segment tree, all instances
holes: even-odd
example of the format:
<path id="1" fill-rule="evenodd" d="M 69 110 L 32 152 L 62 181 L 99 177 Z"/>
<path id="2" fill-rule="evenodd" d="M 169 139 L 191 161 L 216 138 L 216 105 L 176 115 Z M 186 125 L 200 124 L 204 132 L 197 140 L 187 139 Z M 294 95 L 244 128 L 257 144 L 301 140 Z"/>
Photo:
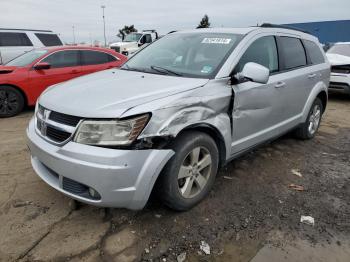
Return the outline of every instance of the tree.
<path id="1" fill-rule="evenodd" d="M 119 29 L 119 32 L 117 36 L 121 38 L 123 39 L 121 40 L 124 40 L 125 36 L 133 32 L 137 32 L 137 29 L 133 26 L 135 25 L 131 25 L 129 26 L 125 25 L 122 29 Z"/>
<path id="2" fill-rule="evenodd" d="M 210 26 L 209 18 L 207 14 L 205 14 L 201 21 L 200 20 L 200 24 L 196 27 L 199 28 L 209 28 Z"/>

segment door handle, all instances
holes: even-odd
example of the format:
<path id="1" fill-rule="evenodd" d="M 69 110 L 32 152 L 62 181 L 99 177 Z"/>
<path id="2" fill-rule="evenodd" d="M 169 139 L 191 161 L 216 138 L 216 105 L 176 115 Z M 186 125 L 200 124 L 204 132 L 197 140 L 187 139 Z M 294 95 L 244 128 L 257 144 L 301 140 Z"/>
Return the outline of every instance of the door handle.
<path id="1" fill-rule="evenodd" d="M 275 88 L 284 88 L 286 86 L 285 82 L 278 82 L 275 86 Z"/>
<path id="2" fill-rule="evenodd" d="M 312 79 L 316 77 L 318 75 L 315 73 L 313 74 L 309 74 L 308 77 L 310 79 Z"/>

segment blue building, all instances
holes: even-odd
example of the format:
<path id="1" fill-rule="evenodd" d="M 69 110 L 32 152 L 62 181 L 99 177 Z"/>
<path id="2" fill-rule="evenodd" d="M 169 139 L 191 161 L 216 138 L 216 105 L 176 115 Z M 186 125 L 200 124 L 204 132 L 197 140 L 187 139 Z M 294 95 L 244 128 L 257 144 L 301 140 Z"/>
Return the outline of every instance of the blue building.
<path id="1" fill-rule="evenodd" d="M 328 21 L 316 22 L 300 23 L 286 24 L 284 25 L 307 31 L 312 34 L 319 38 L 319 41 L 324 44 L 328 43 L 345 42 L 350 42 L 350 20 L 339 20 L 337 21 Z"/>

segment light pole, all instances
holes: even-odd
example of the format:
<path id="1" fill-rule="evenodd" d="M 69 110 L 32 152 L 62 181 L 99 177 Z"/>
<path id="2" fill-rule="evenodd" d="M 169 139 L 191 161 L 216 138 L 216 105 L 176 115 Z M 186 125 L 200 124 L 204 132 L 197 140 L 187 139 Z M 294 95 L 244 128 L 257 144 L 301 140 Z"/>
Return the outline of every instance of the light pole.
<path id="1" fill-rule="evenodd" d="M 104 11 L 106 7 L 105 5 L 101 5 L 101 6 L 103 13 L 103 19 L 104 33 L 104 44 L 105 48 L 107 46 L 106 37 L 105 22 L 105 13 Z"/>
<path id="2" fill-rule="evenodd" d="M 75 36 L 75 27 L 73 24 L 72 28 L 73 32 L 73 43 L 75 46 L 76 41 Z"/>

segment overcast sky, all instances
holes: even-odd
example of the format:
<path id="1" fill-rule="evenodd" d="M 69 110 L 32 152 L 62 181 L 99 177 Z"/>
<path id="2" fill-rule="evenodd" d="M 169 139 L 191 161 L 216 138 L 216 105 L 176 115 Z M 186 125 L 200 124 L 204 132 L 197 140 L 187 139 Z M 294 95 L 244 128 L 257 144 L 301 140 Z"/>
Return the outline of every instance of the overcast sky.
<path id="1" fill-rule="evenodd" d="M 103 40 L 103 25 L 101 4 L 105 5 L 107 40 L 113 41 L 118 30 L 125 25 L 134 24 L 137 29 L 156 29 L 162 34 L 175 30 L 191 28 L 196 27 L 204 14 L 208 14 L 212 27 L 237 27 L 253 25 L 264 22 L 279 23 L 287 23 L 332 20 L 350 19 L 350 0 L 253 0 L 140 0 L 16 0 L 0 0 L 0 28 L 20 28 L 49 29 L 59 33 L 64 41 L 71 42 L 73 38 L 72 28 L 74 24 L 77 42 L 95 40 Z"/>

